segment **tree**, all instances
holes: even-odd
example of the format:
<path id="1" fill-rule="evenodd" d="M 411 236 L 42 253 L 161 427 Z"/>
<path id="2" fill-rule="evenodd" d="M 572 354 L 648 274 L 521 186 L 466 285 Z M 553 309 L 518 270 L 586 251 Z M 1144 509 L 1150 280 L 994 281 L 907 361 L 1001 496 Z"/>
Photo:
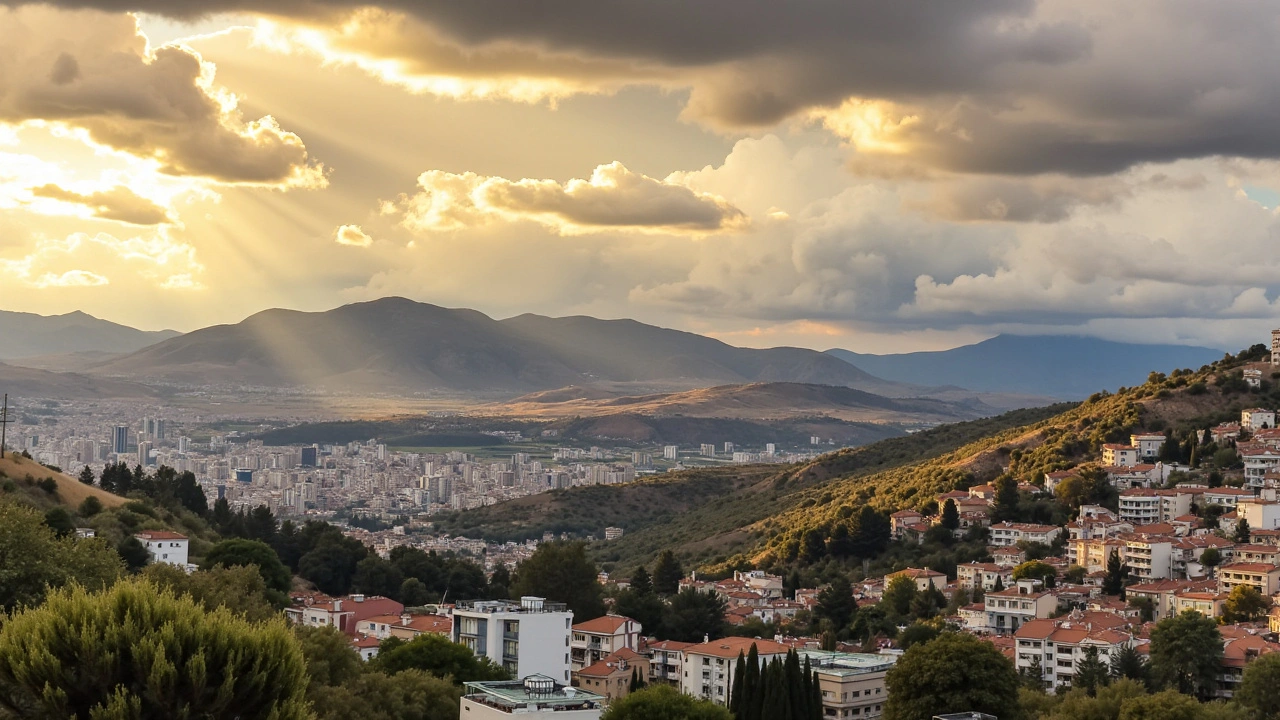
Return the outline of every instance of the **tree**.
<path id="1" fill-rule="evenodd" d="M 1240 686 L 1234 695 L 1234 700 L 1242 706 L 1257 720 L 1280 717 L 1280 653 L 1271 653 L 1255 659 L 1246 666 Z"/>
<path id="2" fill-rule="evenodd" d="M 700 700 L 684 694 L 667 685 L 652 685 L 611 703 L 600 720 L 731 720 L 732 716 L 726 708 L 705 700 Z"/>
<path id="3" fill-rule="evenodd" d="M 1201 716 L 1201 704 L 1194 699 L 1171 689 L 1157 694 L 1132 698 L 1123 703 L 1118 720 L 1199 720 Z"/>
<path id="4" fill-rule="evenodd" d="M 899 576 L 892 579 L 886 587 L 882 594 L 880 605 L 886 608 L 887 614 L 899 617 L 905 617 L 910 613 L 911 605 L 918 591 L 915 582 L 909 578 L 903 576 Z"/>
<path id="5" fill-rule="evenodd" d="M 814 613 L 816 617 L 828 619 L 837 630 L 842 630 L 848 627 L 857 609 L 852 587 L 847 577 L 839 575 L 825 588 L 818 595 Z"/>
<path id="6" fill-rule="evenodd" d="M 353 589 L 363 594 L 398 598 L 400 589 L 404 582 L 403 574 L 388 561 L 376 555 L 369 555 L 357 564 L 353 582 Z"/>
<path id="7" fill-rule="evenodd" d="M 320 541 L 313 549 L 301 556 L 298 565 L 298 574 L 312 582 L 322 591 L 328 594 L 341 596 L 349 593 L 357 565 L 368 554 L 368 550 L 357 541 L 358 548 L 339 539 L 327 538 Z"/>
<path id="8" fill-rule="evenodd" d="M 176 477 L 173 491 L 177 502 L 183 507 L 201 517 L 208 515 L 209 511 L 206 495 L 198 483 L 195 475 L 187 470 Z"/>
<path id="9" fill-rule="evenodd" d="M 352 717 L 367 720 L 456 720 L 459 715 L 459 699 L 463 690 L 446 680 L 419 670 L 410 669 L 389 676 L 379 672 L 364 672 L 345 685 L 338 687 L 317 687 L 309 695 L 318 720 L 347 720 Z"/>
<path id="10" fill-rule="evenodd" d="M 431 673 L 439 677 L 451 677 L 453 682 L 460 685 L 465 682 L 508 679 L 506 671 L 492 663 L 488 658 L 478 657 L 466 646 L 452 642 L 444 636 L 428 632 L 408 641 L 384 641 L 383 647 L 372 662 L 374 667 L 390 675 L 410 669 L 415 669 Z"/>
<path id="11" fill-rule="evenodd" d="M 684 577 L 684 570 L 672 551 L 664 550 L 658 557 L 653 573 L 653 588 L 659 595 L 675 595 L 679 590 L 679 583 Z"/>
<path id="12" fill-rule="evenodd" d="M 419 607 L 428 603 L 430 598 L 429 592 L 424 584 L 416 578 L 408 578 L 403 581 L 399 589 L 398 596 L 401 603 L 407 607 Z"/>
<path id="13" fill-rule="evenodd" d="M 1251 529 L 1247 520 L 1243 517 L 1239 517 L 1236 523 L 1234 538 L 1235 542 L 1245 544 L 1250 543 Z"/>
<path id="14" fill-rule="evenodd" d="M 1069 583 L 1076 584 L 1083 584 L 1088 569 L 1079 565 L 1071 565 L 1064 573 L 1064 580 Z"/>
<path id="15" fill-rule="evenodd" d="M 1223 652 L 1221 636 L 1214 621 L 1193 610 L 1188 610 L 1175 617 L 1161 620 L 1151 632 L 1150 651 L 1150 666 L 1153 677 L 1161 686 L 1170 687 L 1186 694 L 1207 695 L 1215 687 Z"/>
<path id="16" fill-rule="evenodd" d="M 1090 696 L 1094 696 L 1098 688 L 1109 683 L 1110 679 L 1110 668 L 1100 659 L 1097 646 L 1088 644 L 1084 649 L 1084 656 L 1078 663 L 1075 676 L 1072 682 L 1072 686 L 1084 689 Z"/>
<path id="17" fill-rule="evenodd" d="M 225 608 L 239 616 L 255 623 L 280 616 L 278 606 L 288 599 L 283 594 L 271 591 L 256 568 L 251 566 L 219 567 L 188 574 L 184 569 L 165 563 L 157 563 L 146 567 L 140 575 L 158 588 L 171 590 L 175 595 L 188 595 L 208 611 Z"/>
<path id="18" fill-rule="evenodd" d="M 282 593 L 287 593 L 291 587 L 291 575 L 281 562 L 271 547 L 259 541 L 236 538 L 217 543 L 205 556 L 201 568 L 206 570 L 217 567 L 255 566 L 268 587 Z"/>
<path id="19" fill-rule="evenodd" d="M 1224 604 L 1223 622 L 1227 624 L 1254 621 L 1268 614 L 1273 604 L 1270 598 L 1262 595 L 1257 589 L 1247 585 L 1238 585 L 1231 590 Z"/>
<path id="20" fill-rule="evenodd" d="M 643 596 L 648 595 L 654 592 L 654 588 L 651 576 L 642 564 L 631 576 L 629 589 L 633 591 L 637 596 Z"/>
<path id="21" fill-rule="evenodd" d="M 211 519 L 211 523 L 216 531 L 223 535 L 233 534 L 229 532 L 233 521 L 233 514 L 231 513 L 229 503 L 225 497 L 220 497 L 215 501 L 212 512 Z"/>
<path id="22" fill-rule="evenodd" d="M 597 569 L 587 557 L 584 544 L 579 542 L 553 542 L 541 544 L 529 558 L 521 562 L 517 568 L 513 591 L 518 596 L 537 596 L 565 603 L 577 618 L 585 621 L 604 615 L 606 610 L 602 598 L 603 589 L 599 583 Z"/>
<path id="23" fill-rule="evenodd" d="M 996 492 L 991 511 L 991 518 L 993 522 L 1018 520 L 1019 497 L 1016 479 L 1011 476 L 1005 475 L 995 481 Z"/>
<path id="24" fill-rule="evenodd" d="M 511 578 L 510 572 L 504 563 L 499 563 L 492 573 L 488 581 L 487 589 L 489 598 L 497 600 L 509 598 L 510 594 Z"/>
<path id="25" fill-rule="evenodd" d="M 1107 562 L 1106 573 L 1102 586 L 1102 592 L 1107 595 L 1114 595 L 1124 599 L 1124 590 L 1128 577 L 1129 569 L 1121 560 L 1117 550 L 1112 550 Z"/>
<path id="26" fill-rule="evenodd" d="M 725 615 L 727 607 L 725 600 L 713 591 L 700 591 L 689 586 L 672 598 L 663 618 L 662 625 L 669 639 L 684 642 L 701 642 L 706 635 L 715 640 L 724 635 Z"/>
<path id="27" fill-rule="evenodd" d="M 208 612 L 191 599 L 160 590 L 145 581 L 123 581 L 98 594 L 77 586 L 52 594 L 42 607 L 21 611 L 0 628 L 0 705 L 17 718 L 69 717 L 86 718 L 195 717 L 217 719 L 301 720 L 308 717 L 306 668 L 299 645 L 283 619 L 254 625 L 223 610 Z M 146 622 L 123 622 L 125 617 L 146 618 Z"/>
<path id="28" fill-rule="evenodd" d="M 646 635 L 664 636 L 661 627 L 666 607 L 666 603 L 654 593 L 640 594 L 635 590 L 629 588 L 618 593 L 612 610 L 617 614 L 631 618 L 639 622 Z"/>
<path id="29" fill-rule="evenodd" d="M 1208 547 L 1202 553 L 1200 559 L 1201 564 L 1209 568 L 1216 568 L 1221 562 L 1221 555 L 1219 549 L 1212 547 Z"/>
<path id="30" fill-rule="evenodd" d="M 90 494 L 79 506 L 76 513 L 85 518 L 90 518 L 100 513 L 103 509 L 103 505 L 100 499 L 96 496 Z"/>
<path id="31" fill-rule="evenodd" d="M 905 650 L 915 645 L 927 643 L 939 636 L 940 631 L 935 625 L 919 622 L 915 622 L 904 629 L 899 635 L 896 641 L 898 647 Z"/>
<path id="32" fill-rule="evenodd" d="M 151 562 L 151 554 L 143 544 L 135 537 L 131 535 L 122 540 L 116 547 L 117 554 L 124 562 L 126 569 L 130 572 L 137 572 Z"/>
<path id="33" fill-rule="evenodd" d="M 940 525 L 948 530 L 954 531 L 960 528 L 960 518 L 957 506 L 954 499 L 948 498 L 943 505 L 941 514 Z"/>
<path id="34" fill-rule="evenodd" d="M 1012 572 L 1012 578 L 1015 580 L 1028 579 L 1035 579 L 1045 581 L 1051 577 L 1056 577 L 1056 569 L 1052 566 L 1040 560 L 1031 560 L 1022 563 L 1015 567 Z"/>
<path id="35" fill-rule="evenodd" d="M 95 477 L 91 468 L 87 465 L 85 465 L 79 475 L 80 482 L 87 485 L 95 485 Z"/>
<path id="36" fill-rule="evenodd" d="M 1113 653 L 1111 659 L 1110 673 L 1113 679 L 1127 679 L 1136 681 L 1147 685 L 1150 681 L 1150 674 L 1146 659 L 1133 645 L 1124 645 Z"/>
<path id="37" fill-rule="evenodd" d="M 48 588 L 58 588 L 73 582 L 94 590 L 108 586 L 117 579 L 123 570 L 121 559 L 104 539 L 80 539 L 73 536 L 59 537 L 44 521 L 44 516 L 34 509 L 0 500 L 0 613 L 11 611 L 20 606 L 34 606 L 42 603 Z"/>
<path id="38" fill-rule="evenodd" d="M 888 517 L 869 506 L 864 505 L 855 518 L 851 534 L 853 555 L 862 558 L 874 558 L 884 551 L 891 539 L 891 523 Z"/>
<path id="39" fill-rule="evenodd" d="M 1071 508 L 1078 508 L 1088 500 L 1090 489 L 1086 480 L 1075 474 L 1060 481 L 1054 489 L 1054 494 L 1059 501 Z"/>
<path id="40" fill-rule="evenodd" d="M 970 711 L 988 713 L 1000 718 L 1017 717 L 1019 679 L 1012 662 L 990 643 L 966 634 L 947 632 L 930 642 L 912 647 L 905 652 L 886 676 L 888 695 L 884 708 L 883 720 L 914 720 L 950 713 Z"/>
<path id="41" fill-rule="evenodd" d="M 44 524 L 53 530 L 58 537 L 62 538 L 67 537 L 75 533 L 76 529 L 76 525 L 71 515 L 65 508 L 60 506 L 49 509 L 44 515 Z"/>

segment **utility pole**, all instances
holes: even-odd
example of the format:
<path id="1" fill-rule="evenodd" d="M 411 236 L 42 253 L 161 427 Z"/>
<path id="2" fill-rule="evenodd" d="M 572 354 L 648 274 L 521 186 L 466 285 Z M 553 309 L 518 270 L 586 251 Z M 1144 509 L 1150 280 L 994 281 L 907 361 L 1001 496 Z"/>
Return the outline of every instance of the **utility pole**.
<path id="1" fill-rule="evenodd" d="M 3 405 L 0 409 L 0 459 L 5 458 L 5 444 L 7 437 L 7 425 L 14 421 L 9 418 L 7 403 L 7 392 L 3 397 Z"/>

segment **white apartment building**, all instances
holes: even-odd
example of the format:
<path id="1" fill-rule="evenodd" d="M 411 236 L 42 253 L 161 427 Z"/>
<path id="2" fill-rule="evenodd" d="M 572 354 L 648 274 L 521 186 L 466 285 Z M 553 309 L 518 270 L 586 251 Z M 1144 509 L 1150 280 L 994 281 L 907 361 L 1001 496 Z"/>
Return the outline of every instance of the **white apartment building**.
<path id="1" fill-rule="evenodd" d="M 1060 526 L 1023 523 L 1002 522 L 990 525 L 990 544 L 997 547 L 1016 545 L 1019 541 L 1036 542 L 1046 544 L 1051 544 L 1063 532 Z"/>
<path id="2" fill-rule="evenodd" d="M 801 665 L 807 658 L 820 684 L 824 717 L 835 718 L 875 718 L 880 716 L 887 697 L 885 678 L 887 671 L 892 668 L 898 658 L 893 655 L 833 652 L 807 649 L 799 651 Z"/>
<path id="3" fill-rule="evenodd" d="M 1104 465 L 1121 466 L 1129 466 L 1138 464 L 1139 455 L 1138 449 L 1130 445 L 1116 444 L 1104 444 L 1102 448 L 1102 462 Z"/>
<path id="4" fill-rule="evenodd" d="M 1276 427 L 1275 411 L 1258 408 L 1253 408 L 1247 409 L 1241 411 L 1241 427 L 1253 431 Z"/>
<path id="5" fill-rule="evenodd" d="M 1042 619 L 1032 621 L 1019 628 L 1015 634 L 1016 642 L 1015 665 L 1020 672 L 1031 671 L 1038 664 L 1042 672 L 1042 680 L 1047 688 L 1071 686 L 1080 662 L 1084 659 L 1087 647 L 1097 648 L 1099 660 L 1109 667 L 1112 656 L 1123 648 L 1132 646 L 1134 642 L 1132 635 L 1115 629 L 1096 627 L 1090 623 L 1073 621 L 1069 619 Z"/>
<path id="6" fill-rule="evenodd" d="M 1238 562 L 1221 566 L 1217 573 L 1220 593 L 1229 593 L 1231 589 L 1239 585 L 1246 585 L 1254 587 L 1264 596 L 1268 597 L 1280 590 L 1280 567 L 1271 564 Z"/>
<path id="7" fill-rule="evenodd" d="M 144 531 L 135 534 L 135 538 L 143 544 L 151 555 L 151 562 L 174 565 L 189 571 L 193 569 L 188 567 L 189 541 L 187 537 L 176 533 L 164 531 Z"/>
<path id="8" fill-rule="evenodd" d="M 1259 498 L 1242 498 L 1237 501 L 1236 508 L 1237 516 L 1247 522 L 1251 530 L 1273 530 L 1280 529 L 1280 502 L 1267 500 Z"/>
<path id="9" fill-rule="evenodd" d="M 1156 458 L 1159 454 L 1161 449 L 1166 441 L 1166 437 L 1162 434 L 1156 433 L 1148 433 L 1146 434 L 1133 434 L 1130 438 L 1130 445 L 1136 449 L 1139 458 L 1144 459 L 1149 459 Z"/>
<path id="10" fill-rule="evenodd" d="M 998 580 L 1002 587 L 1012 586 L 1012 568 L 992 563 L 971 562 L 957 566 L 957 584 L 962 588 L 970 590 L 976 587 L 981 587 L 985 591 L 993 591 Z"/>
<path id="11" fill-rule="evenodd" d="M 1119 515 L 1121 520 L 1137 526 L 1165 522 L 1190 513 L 1193 494 L 1176 490 L 1150 489 L 1137 488 L 1123 491 L 1119 499 Z"/>
<path id="12" fill-rule="evenodd" d="M 510 720 L 514 717 L 523 720 L 535 720 L 540 717 L 549 720 L 599 720 L 602 714 L 605 698 L 598 694 L 562 684 L 548 677 L 535 675 L 516 681 L 465 682 L 467 691 L 460 701 L 460 720 Z"/>
<path id="13" fill-rule="evenodd" d="M 451 639 L 468 647 L 477 655 L 486 657 L 504 668 L 514 677 L 545 676 L 565 685 L 570 681 L 572 614 L 564 604 L 548 602 L 539 597 L 522 597 L 519 602 L 502 600 L 459 602 L 454 610 Z"/>
<path id="14" fill-rule="evenodd" d="M 1129 566 L 1131 575 L 1141 581 L 1174 578 L 1173 539 L 1167 536 L 1150 536 L 1139 534 L 1124 534 L 1119 537 L 1126 544 L 1122 556 L 1125 562 Z"/>
<path id="15" fill-rule="evenodd" d="M 634 651 L 638 650 L 642 627 L 639 622 L 624 616 L 609 614 L 604 616 L 573 625 L 570 643 L 572 670 L 576 671 L 594 664 L 606 657 L 625 648 Z"/>
<path id="16" fill-rule="evenodd" d="M 683 642 L 666 640 L 648 644 L 647 648 L 650 664 L 649 675 L 650 683 L 663 683 L 677 687 L 681 686 L 681 676 L 683 665 L 683 650 L 695 644 Z"/>
<path id="17" fill-rule="evenodd" d="M 1036 619 L 1048 618 L 1057 607 L 1057 598 L 1053 594 L 1043 591 L 1038 580 L 1023 579 L 1014 586 L 1002 591 L 988 593 L 983 597 L 987 616 L 987 630 L 999 633 L 1013 632 L 1026 623 Z"/>
<path id="18" fill-rule="evenodd" d="M 1241 453 L 1241 458 L 1244 465 L 1244 473 L 1246 486 L 1250 488 L 1263 488 L 1265 474 L 1280 469 L 1280 451 L 1268 447 L 1252 449 Z"/>
<path id="19" fill-rule="evenodd" d="M 727 703 L 733 684 L 736 660 L 740 654 L 747 655 L 754 643 L 762 666 L 775 658 L 784 659 L 789 649 L 787 645 L 768 640 L 736 637 L 727 637 L 722 639 L 689 646 L 683 649 L 683 665 L 679 688 L 685 694 L 704 699 L 723 705 Z"/>
<path id="20" fill-rule="evenodd" d="M 679 447 L 676 445 L 666 445 L 663 449 L 663 456 L 665 460 L 671 460 L 673 461 L 678 460 Z"/>

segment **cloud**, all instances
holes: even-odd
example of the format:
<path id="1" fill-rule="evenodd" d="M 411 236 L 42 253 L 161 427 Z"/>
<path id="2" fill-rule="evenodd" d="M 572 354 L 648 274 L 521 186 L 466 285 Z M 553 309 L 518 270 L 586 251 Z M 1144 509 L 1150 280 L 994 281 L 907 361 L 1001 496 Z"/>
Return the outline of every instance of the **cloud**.
<path id="1" fill-rule="evenodd" d="M 101 191 L 84 194 L 65 189 L 54 184 L 48 184 L 29 189 L 33 196 L 53 199 L 89 208 L 95 217 L 136 225 L 154 225 L 172 222 L 166 210 L 148 199 L 138 196 L 126 187 L 117 186 L 105 191 Z"/>
<path id="2" fill-rule="evenodd" d="M 1176 0 L 978 0 L 967 2 L 849 0 L 839 1 L 713 0 L 678 2 L 552 0 L 533 6 L 513 0 L 382 0 L 374 4 L 344 0 L 287 0 L 268 5 L 247 0 L 63 0 L 63 6 L 130 9 L 189 19 L 217 12 L 256 12 L 278 23 L 263 39 L 284 49 L 304 48 L 420 91 L 463 97 L 553 98 L 579 92 L 611 92 L 626 85 L 645 84 L 689 92 L 685 116 L 722 128 L 766 128 L 793 117 L 817 117 L 865 154 L 910 160 L 924 168 L 990 174 L 1109 174 L 1141 163 L 1216 156 L 1280 158 L 1280 138 L 1273 131 L 1280 114 L 1280 45 L 1275 42 L 1274 7 L 1258 0 L 1195 3 Z"/>
<path id="3" fill-rule="evenodd" d="M 370 247 L 373 243 L 373 239 L 367 234 L 357 225 L 341 225 L 335 232 L 335 239 L 338 244 L 357 247 Z"/>
<path id="4" fill-rule="evenodd" d="M 458 174 L 431 170 L 418 176 L 419 193 L 401 198 L 404 225 L 414 231 L 447 231 L 479 226 L 496 221 L 532 220 L 564 234 L 624 229 L 645 232 L 702 234 L 741 229 L 749 223 L 746 214 L 719 196 L 697 192 L 676 182 L 660 180 L 630 171 L 619 162 L 598 166 L 589 180 L 574 179 L 562 184 L 553 180 L 511 180 L 468 173 Z"/>
<path id="5" fill-rule="evenodd" d="M 204 269 L 191 245 L 171 239 L 162 231 L 148 237 L 118 238 L 105 232 L 96 234 L 74 233 L 63 238 L 41 238 L 20 257 L 0 258 L 0 275 L 15 283 L 38 289 L 61 287 L 93 287 L 110 284 L 111 278 L 137 280 L 165 289 L 199 289 L 204 286 L 197 279 Z"/>
<path id="6" fill-rule="evenodd" d="M 5 51 L 0 57 L 0 122 L 17 123 L 36 121 L 59 123 L 85 131 L 90 142 L 155 162 L 164 174 L 209 178 L 222 183 L 291 187 L 316 187 L 325 185 L 324 168 L 312 161 L 300 137 L 282 129 L 271 116 L 249 121 L 241 115 L 236 97 L 214 85 L 214 67 L 191 50 L 176 46 L 150 47 L 131 16 L 88 11 L 66 12 L 39 5 L 0 10 L 0 37 L 6 37 Z"/>

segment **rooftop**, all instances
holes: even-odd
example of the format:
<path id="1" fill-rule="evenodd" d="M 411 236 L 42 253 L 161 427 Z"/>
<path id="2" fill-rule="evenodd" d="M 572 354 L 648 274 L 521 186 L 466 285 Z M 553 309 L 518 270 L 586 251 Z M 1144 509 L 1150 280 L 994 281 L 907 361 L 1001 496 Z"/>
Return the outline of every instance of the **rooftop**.
<path id="1" fill-rule="evenodd" d="M 568 612 L 567 604 L 556 602 L 549 602 L 542 598 L 536 597 L 523 597 L 519 600 L 477 600 L 459 601 L 455 606 L 455 610 L 485 613 L 539 613 Z"/>
<path id="2" fill-rule="evenodd" d="M 528 709 L 566 709 L 599 707 L 604 699 L 601 695 L 577 688 L 565 686 L 546 676 L 534 675 L 518 681 L 465 682 L 468 691 L 464 698 L 473 702 L 482 703 L 506 712 L 524 712 Z"/>
<path id="3" fill-rule="evenodd" d="M 802 661 L 807 658 L 813 670 L 829 675 L 836 675 L 841 677 L 887 671 L 897 660 L 897 656 L 865 653 L 848 653 L 818 650 L 803 649 L 798 651 Z"/>

